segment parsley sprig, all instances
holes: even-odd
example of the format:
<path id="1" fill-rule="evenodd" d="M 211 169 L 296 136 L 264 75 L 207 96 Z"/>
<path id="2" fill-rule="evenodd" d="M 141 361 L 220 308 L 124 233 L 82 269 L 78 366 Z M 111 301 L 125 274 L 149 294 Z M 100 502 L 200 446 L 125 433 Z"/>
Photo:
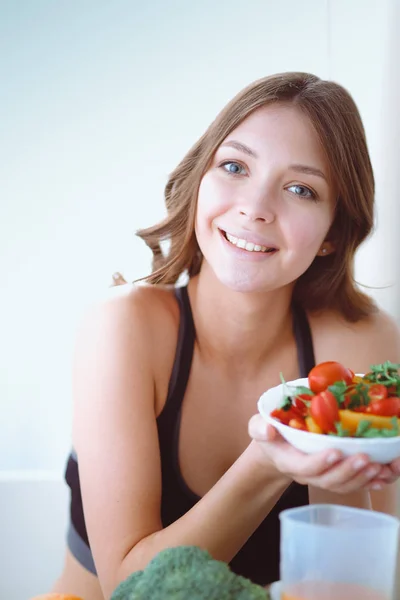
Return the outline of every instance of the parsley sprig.
<path id="1" fill-rule="evenodd" d="M 400 364 L 396 364 L 389 361 L 377 365 L 373 365 L 370 367 L 371 371 L 365 375 L 364 379 L 370 383 L 382 384 L 388 387 L 395 386 L 398 394 L 400 391 L 400 373 L 399 375 Z"/>
<path id="2" fill-rule="evenodd" d="M 280 378 L 284 388 L 284 399 L 280 407 L 282 410 L 288 411 L 292 405 L 294 399 L 301 395 L 305 395 L 310 396 L 310 401 L 314 393 L 308 388 L 304 386 L 292 386 L 287 384 L 282 373 L 280 373 Z M 307 406 L 310 403 L 302 398 L 302 400 Z"/>
<path id="3" fill-rule="evenodd" d="M 363 438 L 375 438 L 380 437 L 382 438 L 395 437 L 399 435 L 399 427 L 397 418 L 395 417 L 391 418 L 392 428 L 382 428 L 380 429 L 372 427 L 371 422 L 365 419 L 361 420 L 358 424 L 356 432 L 354 437 Z"/>

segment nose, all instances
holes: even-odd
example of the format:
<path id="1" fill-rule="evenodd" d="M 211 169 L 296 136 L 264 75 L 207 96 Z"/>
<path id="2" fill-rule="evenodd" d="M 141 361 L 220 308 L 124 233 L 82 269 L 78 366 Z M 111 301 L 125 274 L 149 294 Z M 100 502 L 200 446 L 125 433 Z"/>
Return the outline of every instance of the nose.
<path id="1" fill-rule="evenodd" d="M 260 205 L 256 206 L 243 206 L 239 209 L 239 213 L 242 218 L 250 221 L 262 223 L 272 223 L 275 219 L 275 215 L 271 207 L 263 206 Z"/>
<path id="2" fill-rule="evenodd" d="M 263 181 L 259 184 L 255 184 L 252 186 L 247 186 L 246 189 L 241 191 L 241 195 L 237 199 L 237 207 L 242 221 L 246 220 L 252 222 L 264 223 L 268 224 L 273 222 L 276 218 L 279 204 L 277 191 L 274 182 Z"/>

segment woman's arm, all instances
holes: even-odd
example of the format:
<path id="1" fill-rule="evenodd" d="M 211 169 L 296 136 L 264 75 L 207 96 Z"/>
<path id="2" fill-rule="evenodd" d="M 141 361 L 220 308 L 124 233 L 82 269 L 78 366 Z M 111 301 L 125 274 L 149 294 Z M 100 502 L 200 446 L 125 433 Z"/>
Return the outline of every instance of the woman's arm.
<path id="1" fill-rule="evenodd" d="M 93 555 L 104 595 L 107 599 L 117 584 L 133 571 L 141 569 L 162 549 L 170 546 L 192 544 L 208 549 L 215 558 L 230 561 L 274 505 L 290 480 L 274 471 L 269 475 L 256 444 L 252 444 L 206 496 L 178 521 L 163 530 L 160 515 L 161 491 L 161 471 L 155 411 L 155 371 L 154 366 L 155 342 L 151 326 L 155 302 L 149 302 L 149 290 L 138 288 L 116 297 L 91 311 L 85 319 L 79 332 L 74 369 L 74 412 L 73 435 L 78 457 L 85 519 Z"/>

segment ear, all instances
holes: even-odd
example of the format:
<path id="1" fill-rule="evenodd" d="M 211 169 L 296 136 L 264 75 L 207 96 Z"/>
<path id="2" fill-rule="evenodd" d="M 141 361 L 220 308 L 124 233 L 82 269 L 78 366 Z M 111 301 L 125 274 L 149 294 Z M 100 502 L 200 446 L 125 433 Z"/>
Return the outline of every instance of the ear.
<path id="1" fill-rule="evenodd" d="M 332 242 L 328 241 L 325 241 L 321 246 L 317 254 L 317 256 L 321 256 L 322 257 L 327 256 L 335 252 L 335 246 Z"/>

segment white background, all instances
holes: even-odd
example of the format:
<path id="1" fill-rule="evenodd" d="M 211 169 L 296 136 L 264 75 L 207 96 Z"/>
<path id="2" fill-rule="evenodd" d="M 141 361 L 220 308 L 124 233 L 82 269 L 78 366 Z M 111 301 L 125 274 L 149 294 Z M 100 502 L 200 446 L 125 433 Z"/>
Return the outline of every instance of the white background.
<path id="1" fill-rule="evenodd" d="M 191 4 L 185 0 L 122 0 L 50 1 L 40 0 L 0 0 L 0 379 L 1 434 L 0 439 L 0 598 L 23 600 L 47 590 L 61 565 L 68 496 L 62 477 L 70 442 L 71 414 L 70 364 L 76 324 L 84 306 L 109 285 L 113 271 L 120 270 L 129 280 L 149 273 L 151 256 L 143 243 L 133 235 L 136 229 L 156 222 L 164 215 L 163 190 L 168 175 L 228 100 L 250 81 L 277 71 L 304 70 L 340 83 L 352 93 L 364 120 L 377 183 L 378 230 L 358 255 L 356 277 L 362 284 L 383 288 L 369 290 L 383 307 L 400 320 L 400 297 L 398 267 L 400 251 L 396 238 L 400 223 L 399 193 L 400 83 L 396 37 L 400 24 L 400 0 L 206 0 Z M 34 561 L 28 577 L 27 559 Z"/>

